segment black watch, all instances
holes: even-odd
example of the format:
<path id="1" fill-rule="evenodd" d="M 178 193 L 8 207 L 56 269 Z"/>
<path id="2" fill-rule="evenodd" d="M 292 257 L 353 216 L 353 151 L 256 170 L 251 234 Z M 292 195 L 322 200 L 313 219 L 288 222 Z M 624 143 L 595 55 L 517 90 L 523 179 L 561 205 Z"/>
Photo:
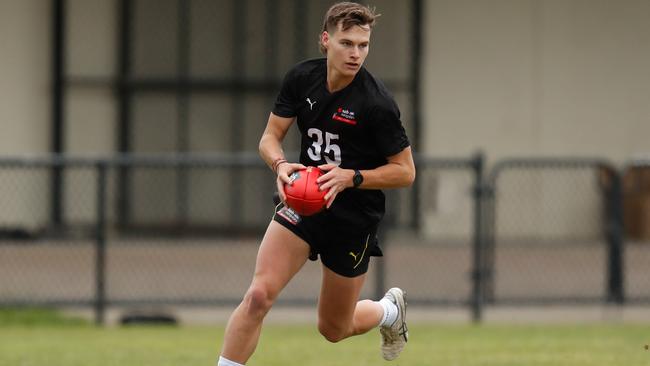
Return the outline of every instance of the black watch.
<path id="1" fill-rule="evenodd" d="M 356 169 L 354 171 L 353 182 L 354 189 L 360 186 L 363 182 L 364 178 L 360 171 Z"/>

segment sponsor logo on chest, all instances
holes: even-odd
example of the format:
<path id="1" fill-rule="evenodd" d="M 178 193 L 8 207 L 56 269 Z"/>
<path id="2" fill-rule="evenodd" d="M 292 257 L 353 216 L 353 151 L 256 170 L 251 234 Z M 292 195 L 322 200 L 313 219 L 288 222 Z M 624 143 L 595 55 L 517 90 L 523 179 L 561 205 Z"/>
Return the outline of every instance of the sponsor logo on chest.
<path id="1" fill-rule="evenodd" d="M 355 112 L 348 109 L 344 109 L 343 107 L 339 107 L 332 117 L 332 120 L 345 123 L 352 125 L 356 125 L 357 123 Z"/>

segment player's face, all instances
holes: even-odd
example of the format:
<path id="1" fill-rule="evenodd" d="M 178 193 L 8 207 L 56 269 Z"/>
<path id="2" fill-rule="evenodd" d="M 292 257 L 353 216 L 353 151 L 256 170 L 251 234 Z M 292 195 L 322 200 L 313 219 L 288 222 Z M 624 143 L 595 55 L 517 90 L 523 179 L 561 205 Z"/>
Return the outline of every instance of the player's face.
<path id="1" fill-rule="evenodd" d="M 328 64 L 344 76 L 354 76 L 359 70 L 363 64 L 368 54 L 371 31 L 369 27 L 365 26 L 353 26 L 346 30 L 342 30 L 342 25 L 339 23 L 335 32 L 323 32 L 322 37 L 323 44 L 327 49 Z"/>

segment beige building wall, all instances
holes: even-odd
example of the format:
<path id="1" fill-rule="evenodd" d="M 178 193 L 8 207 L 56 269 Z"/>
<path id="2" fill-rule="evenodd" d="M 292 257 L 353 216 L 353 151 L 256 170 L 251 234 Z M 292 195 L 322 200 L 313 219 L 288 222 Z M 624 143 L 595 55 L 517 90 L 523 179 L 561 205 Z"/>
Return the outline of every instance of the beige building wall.
<path id="1" fill-rule="evenodd" d="M 579 155 L 586 156 L 600 156 L 620 161 L 637 154 L 650 152 L 646 136 L 650 135 L 650 43 L 650 2 L 643 0 L 453 0 L 428 0 L 425 5 L 423 116 L 424 150 L 432 155 L 467 155 L 481 148 L 492 161 L 508 156 L 536 155 L 553 156 Z"/>
<path id="2" fill-rule="evenodd" d="M 650 2 L 643 0 L 454 0 L 430 0 L 425 2 L 423 114 L 424 152 L 436 156 L 468 155 L 480 149 L 486 153 L 490 163 L 506 157 L 537 156 L 596 156 L 619 162 L 636 155 L 650 153 L 650 74 L 647 69 L 650 64 Z M 530 175 L 505 182 L 500 186 L 521 196 L 499 201 L 497 234 L 515 236 L 539 235 L 546 237 L 574 235 L 595 235 L 602 222 L 601 192 L 595 175 L 587 172 L 560 179 L 547 175 Z M 424 228 L 443 228 L 460 234 L 471 222 L 471 217 L 459 205 L 449 205 L 446 210 L 431 210 L 423 216 Z M 437 194 L 457 191 L 453 181 L 440 176 Z M 563 182 L 579 183 L 580 190 Z"/>
<path id="3" fill-rule="evenodd" d="M 50 10 L 49 1 L 35 0 L 0 0 L 0 155 L 30 155 L 43 154 L 50 149 L 50 79 L 51 67 Z M 46 218 L 47 211 L 39 209 L 47 198 L 49 180 L 47 175 L 42 172 L 31 171 L 26 173 L 0 175 L 0 185 L 3 189 L 16 188 L 10 192 L 5 192 L 0 211 L 0 226 L 22 225 L 35 225 Z"/>
<path id="4" fill-rule="evenodd" d="M 645 139 L 650 133 L 650 73 L 646 72 L 650 61 L 650 2 L 643 0 L 453 0 L 427 0 L 424 5 L 423 114 L 424 152 L 434 155 L 465 155 L 482 148 L 492 161 L 510 155 L 596 155 L 618 160 L 650 151 Z M 45 152 L 49 147 L 50 77 L 51 26 L 49 2 L 38 0 L 0 0 L 0 76 L 0 119 L 3 132 L 0 136 L 0 153 Z M 73 0 L 70 4 L 70 35 L 68 67 L 78 75 L 112 75 L 115 70 L 114 1 L 102 0 L 85 1 Z M 78 137 L 96 134 L 111 142 L 114 131 L 114 110 L 110 97 L 101 91 L 73 90 L 67 105 L 71 125 L 69 151 L 112 151 L 113 145 Z M 385 58 L 381 48 L 392 48 L 390 41 L 377 46 L 375 58 L 370 60 L 378 74 L 392 76 L 390 70 L 377 61 Z M 393 15 L 385 13 L 382 25 L 394 27 L 388 19 Z"/>
<path id="5" fill-rule="evenodd" d="M 0 0 L 0 154 L 39 153 L 48 151 L 50 142 L 50 81 L 51 65 L 50 58 L 51 50 L 50 27 L 50 2 L 39 0 L 26 0 L 22 1 Z"/>

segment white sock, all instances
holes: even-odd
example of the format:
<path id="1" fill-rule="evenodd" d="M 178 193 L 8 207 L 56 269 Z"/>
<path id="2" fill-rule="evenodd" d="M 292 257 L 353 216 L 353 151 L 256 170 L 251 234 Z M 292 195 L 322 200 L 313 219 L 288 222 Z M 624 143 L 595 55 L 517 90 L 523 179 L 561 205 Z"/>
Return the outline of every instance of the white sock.
<path id="1" fill-rule="evenodd" d="M 389 326 L 393 324 L 396 320 L 398 315 L 398 309 L 396 305 L 392 302 L 386 298 L 384 298 L 379 301 L 379 303 L 382 307 L 384 311 L 383 317 L 378 326 Z"/>
<path id="2" fill-rule="evenodd" d="M 227 359 L 222 356 L 220 356 L 219 359 L 217 366 L 245 366 L 243 365 Z"/>

